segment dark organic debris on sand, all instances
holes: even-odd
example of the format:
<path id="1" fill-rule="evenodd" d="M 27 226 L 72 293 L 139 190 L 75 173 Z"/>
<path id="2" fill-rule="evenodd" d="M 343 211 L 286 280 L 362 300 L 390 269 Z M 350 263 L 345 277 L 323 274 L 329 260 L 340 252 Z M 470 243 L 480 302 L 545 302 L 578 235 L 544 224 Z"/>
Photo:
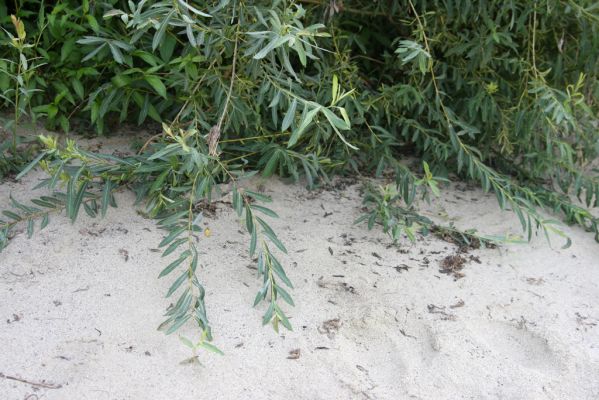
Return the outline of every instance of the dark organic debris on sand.
<path id="1" fill-rule="evenodd" d="M 297 349 L 296 349 L 289 351 L 289 356 L 288 354 L 287 359 L 291 359 L 294 360 L 299 359 L 301 354 L 301 350 L 299 348 Z"/>
<path id="2" fill-rule="evenodd" d="M 318 329 L 319 333 L 324 334 L 326 334 L 329 338 L 330 339 L 334 338 L 335 335 L 338 331 L 341 326 L 341 322 L 339 318 L 334 318 L 336 319 L 331 319 L 324 322 L 323 323 Z"/>
<path id="3" fill-rule="evenodd" d="M 467 260 L 461 254 L 457 254 L 447 256 L 443 259 L 442 259 L 440 264 L 441 268 L 439 272 L 446 274 L 451 275 L 456 279 L 459 279 L 465 276 L 461 271 L 464 267 Z"/>

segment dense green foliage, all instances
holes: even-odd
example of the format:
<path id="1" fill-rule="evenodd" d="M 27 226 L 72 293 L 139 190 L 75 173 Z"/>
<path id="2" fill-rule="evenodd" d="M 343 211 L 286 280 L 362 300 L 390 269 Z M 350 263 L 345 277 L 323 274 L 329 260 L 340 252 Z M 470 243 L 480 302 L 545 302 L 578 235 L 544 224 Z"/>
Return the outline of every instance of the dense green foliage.
<path id="1" fill-rule="evenodd" d="M 264 2 L 225 0 L 211 2 L 167 1 L 60 1 L 50 4 L 19 0 L 14 11 L 0 5 L 0 19 L 6 31 L 1 46 L 0 79 L 4 104 L 16 116 L 7 129 L 15 129 L 21 115 L 41 118 L 50 128 L 106 134 L 117 122 L 155 120 L 164 127 L 136 156 L 124 159 L 85 152 L 71 142 L 62 147 L 53 138 L 43 138 L 46 151 L 29 166 L 39 163 L 51 176 L 43 183 L 53 191 L 65 185 L 66 191 L 36 200 L 37 207 L 14 203 L 20 214 L 4 213 L 9 219 L 0 223 L 0 248 L 7 243 L 12 227 L 24 221 L 32 234 L 36 216 L 46 223 L 48 212 L 64 209 L 73 220 L 82 206 L 89 215 L 103 214 L 112 202 L 112 190 L 126 184 L 133 186 L 149 212 L 167 232 L 162 244 L 166 254 L 181 254 L 160 276 L 181 269 L 168 295 L 181 291 L 179 301 L 167 314 L 166 328 L 170 333 L 190 319 L 195 320 L 204 333 L 198 343 L 209 348 L 210 332 L 204 304 L 204 290 L 194 272 L 198 262 L 195 246 L 201 207 L 218 183 L 232 181 L 234 206 L 250 234 L 250 253 L 258 255 L 258 269 L 264 280 L 255 301 L 268 300 L 264 321 L 291 327 L 277 300 L 294 303 L 281 285 L 292 286 L 272 250 L 286 251 L 261 214 L 277 216 L 257 203 L 269 199 L 238 187 L 237 180 L 258 171 L 265 176 L 305 177 L 311 187 L 331 174 L 392 172 L 395 185 L 366 195 L 369 225 L 381 224 L 394 240 L 431 229 L 432 222 L 419 216 L 412 207 L 418 192 L 438 194 L 439 181 L 457 178 L 475 181 L 496 195 L 501 208 L 515 212 L 528 239 L 537 231 L 562 233 L 538 211 L 543 208 L 599 236 L 598 220 L 589 209 L 599 206 L 599 176 L 589 167 L 599 151 L 597 120 L 599 93 L 599 6 L 593 0 L 412 0 L 364 1 L 309 0 Z M 405 155 L 421 157 L 423 168 L 410 168 L 403 161 Z M 2 150 L 5 158 L 18 154 L 16 143 Z M 11 12 L 21 19 L 10 21 Z"/>

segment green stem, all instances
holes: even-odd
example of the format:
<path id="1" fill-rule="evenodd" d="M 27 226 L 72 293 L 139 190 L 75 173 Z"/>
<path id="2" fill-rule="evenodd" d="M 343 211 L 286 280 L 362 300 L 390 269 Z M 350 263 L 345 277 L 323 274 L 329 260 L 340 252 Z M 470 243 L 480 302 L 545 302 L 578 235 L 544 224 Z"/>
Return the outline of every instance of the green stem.
<path id="1" fill-rule="evenodd" d="M 17 78 L 15 84 L 15 103 L 14 119 L 12 141 L 12 150 L 13 156 L 17 156 L 17 130 L 19 119 L 20 110 L 19 109 L 19 89 L 20 85 L 19 83 L 19 79 L 21 72 L 21 63 L 22 51 L 23 50 L 19 49 L 19 61 L 17 65 Z"/>

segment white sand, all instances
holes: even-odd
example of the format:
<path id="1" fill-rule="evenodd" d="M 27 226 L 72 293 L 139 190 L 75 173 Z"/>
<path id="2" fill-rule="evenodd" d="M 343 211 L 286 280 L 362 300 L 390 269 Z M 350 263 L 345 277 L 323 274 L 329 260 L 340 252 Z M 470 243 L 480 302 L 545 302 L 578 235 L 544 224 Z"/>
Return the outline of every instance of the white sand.
<path id="1" fill-rule="evenodd" d="M 217 344 L 227 355 L 199 354 L 203 366 L 178 364 L 190 355 L 175 335 L 167 336 L 155 330 L 169 301 L 163 297 L 172 280 L 155 278 L 166 263 L 153 251 L 162 237 L 152 221 L 142 218 L 132 207 L 132 193 L 118 194 L 119 205 L 103 221 L 82 217 L 74 226 L 60 216 L 30 241 L 21 233 L 0 256 L 0 374 L 57 388 L 43 388 L 12 379 L 0 378 L 0 400 L 37 399 L 305 399 L 599 399 L 599 244 L 579 228 L 564 228 L 574 241 L 570 250 L 551 249 L 541 237 L 531 244 L 473 251 L 482 263 L 470 262 L 463 271 L 466 277 L 458 280 L 439 272 L 439 260 L 456 251 L 455 246 L 431 237 L 394 247 L 383 233 L 352 225 L 360 210 L 358 187 L 313 193 L 272 180 L 264 184 L 281 219 L 272 223 L 290 253 L 283 259 L 294 285 L 295 308 L 286 308 L 296 330 L 279 334 L 260 324 L 265 305 L 250 308 L 259 284 L 247 253 L 248 236 L 239 233 L 239 220 L 225 204 L 208 223 L 214 235 L 203 240 L 201 279 L 207 289 L 207 305 Z M 450 215 L 461 228 L 474 226 L 489 233 L 517 232 L 517 221 L 511 214 L 499 211 L 493 198 L 476 190 L 452 189 L 426 209 L 429 215 Z M 30 188 L 41 175 L 34 173 L 23 182 L 0 185 L 0 204 L 5 206 L 10 192 L 22 200 L 30 196 Z M 300 349 L 299 359 L 287 359 L 294 349 Z M 182 333 L 194 335 L 189 327 Z"/>

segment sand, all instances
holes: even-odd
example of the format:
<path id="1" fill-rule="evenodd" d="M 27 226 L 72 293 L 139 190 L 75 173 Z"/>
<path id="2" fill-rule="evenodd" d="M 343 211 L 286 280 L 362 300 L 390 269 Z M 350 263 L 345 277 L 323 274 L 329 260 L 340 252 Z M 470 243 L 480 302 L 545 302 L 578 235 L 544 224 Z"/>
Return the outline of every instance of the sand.
<path id="1" fill-rule="evenodd" d="M 590 235 L 575 227 L 564 228 L 573 240 L 572 248 L 561 250 L 557 239 L 551 248 L 542 236 L 528 245 L 511 245 L 470 251 L 461 279 L 439 272 L 442 259 L 457 252 L 456 246 L 431 236 L 394 246 L 384 233 L 353 224 L 362 207 L 358 183 L 314 192 L 273 179 L 259 182 L 274 199 L 273 208 L 282 218 L 271 223 L 290 252 L 282 258 L 294 285 L 295 308 L 286 307 L 295 331 L 275 333 L 271 327 L 260 325 L 265 306 L 251 307 L 259 282 L 247 253 L 248 236 L 240 233 L 240 222 L 228 205 L 219 203 L 215 214 L 206 220 L 213 234 L 201 241 L 201 278 L 207 290 L 207 306 L 215 336 L 214 342 L 226 355 L 200 352 L 201 365 L 180 365 L 190 354 L 175 335 L 166 336 L 156 329 L 170 300 L 163 298 L 171 280 L 155 278 L 166 263 L 155 250 L 162 234 L 153 223 L 135 212 L 132 193 L 118 193 L 119 208 L 111 210 L 105 219 L 93 220 L 84 215 L 73 225 L 64 217 L 55 217 L 46 229 L 29 240 L 22 232 L 0 256 L 0 400 L 142 399 L 599 399 L 599 246 Z M 510 213 L 499 211 L 493 197 L 459 183 L 444 190 L 444 197 L 421 207 L 424 214 L 463 227 L 475 227 L 491 235 L 518 231 L 518 222 Z M 41 174 L 35 171 L 23 181 L 0 184 L 0 205 L 6 205 L 9 193 L 26 200 Z M 190 326 L 180 333 L 193 338 Z"/>

